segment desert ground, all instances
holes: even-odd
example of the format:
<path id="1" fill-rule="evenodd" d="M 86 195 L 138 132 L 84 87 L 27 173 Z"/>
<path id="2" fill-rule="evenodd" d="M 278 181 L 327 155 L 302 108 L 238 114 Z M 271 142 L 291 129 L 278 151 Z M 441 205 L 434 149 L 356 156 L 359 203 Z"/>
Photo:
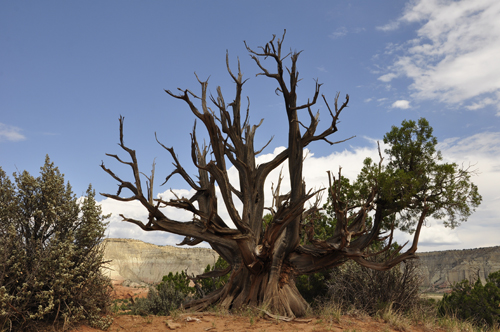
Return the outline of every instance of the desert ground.
<path id="1" fill-rule="evenodd" d="M 215 332 L 232 331 L 293 332 L 297 331 L 316 332 L 326 331 L 341 332 L 393 332 L 397 331 L 416 332 L 426 332 L 430 331 L 437 332 L 446 331 L 428 326 L 423 323 L 401 326 L 363 315 L 344 315 L 339 320 L 330 318 L 326 316 L 311 316 L 289 322 L 270 317 L 264 314 L 259 315 L 250 312 L 237 314 L 223 314 L 215 312 L 193 313 L 178 313 L 173 316 L 138 316 L 123 314 L 115 314 L 113 323 L 108 331 L 112 332 L 131 331 L 129 332 L 164 331 L 194 332 L 209 331 Z M 115 283 L 112 295 L 113 299 L 127 299 L 147 296 L 147 289 L 127 287 Z M 70 332 L 88 332 L 101 331 L 84 325 L 75 328 Z"/>

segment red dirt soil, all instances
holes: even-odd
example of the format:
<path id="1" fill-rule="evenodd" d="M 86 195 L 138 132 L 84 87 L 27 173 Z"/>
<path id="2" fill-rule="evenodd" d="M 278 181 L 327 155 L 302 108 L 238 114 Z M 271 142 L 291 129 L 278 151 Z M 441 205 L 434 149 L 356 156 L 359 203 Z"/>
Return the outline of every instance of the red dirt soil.
<path id="1" fill-rule="evenodd" d="M 428 328 L 422 325 L 413 325 L 403 329 L 398 329 L 385 322 L 366 316 L 343 316 L 339 323 L 335 321 L 329 321 L 323 317 L 310 317 L 295 321 L 287 322 L 271 318 L 266 319 L 248 315 L 234 315 L 205 312 L 206 313 L 186 313 L 178 315 L 174 318 L 169 316 L 150 316 L 146 317 L 127 315 L 115 315 L 113 323 L 107 331 L 114 332 L 128 331 L 132 332 L 167 331 L 191 332 L 206 331 L 217 332 L 228 331 L 253 331 L 280 332 L 284 331 L 291 332 L 299 331 L 312 332 L 320 332 L 324 331 L 343 332 L 351 331 L 362 332 L 394 332 L 398 331 L 415 332 L 442 332 L 442 329 Z M 112 295 L 113 299 L 127 299 L 147 296 L 147 289 L 126 287 L 116 284 Z M 70 332 L 90 332 L 101 331 L 82 324 Z"/>

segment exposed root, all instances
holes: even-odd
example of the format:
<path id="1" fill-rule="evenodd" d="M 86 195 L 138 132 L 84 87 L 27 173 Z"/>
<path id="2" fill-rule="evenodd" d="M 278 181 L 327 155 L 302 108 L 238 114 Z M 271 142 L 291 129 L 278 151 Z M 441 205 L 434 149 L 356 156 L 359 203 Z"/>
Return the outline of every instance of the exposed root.
<path id="1" fill-rule="evenodd" d="M 277 317 L 283 317 L 287 319 L 294 319 L 305 315 L 309 305 L 302 297 L 294 284 L 293 280 L 287 279 L 287 283 L 280 285 L 274 284 L 274 286 L 268 282 L 268 274 L 266 273 L 257 276 L 249 275 L 246 271 L 241 273 L 234 273 L 230 281 L 222 288 L 209 294 L 201 299 L 195 300 L 187 304 L 185 308 L 189 310 L 197 311 L 201 311 L 205 310 L 211 306 L 216 305 L 223 310 L 238 310 L 247 306 L 256 307 L 264 307 L 266 314 L 271 314 Z"/>

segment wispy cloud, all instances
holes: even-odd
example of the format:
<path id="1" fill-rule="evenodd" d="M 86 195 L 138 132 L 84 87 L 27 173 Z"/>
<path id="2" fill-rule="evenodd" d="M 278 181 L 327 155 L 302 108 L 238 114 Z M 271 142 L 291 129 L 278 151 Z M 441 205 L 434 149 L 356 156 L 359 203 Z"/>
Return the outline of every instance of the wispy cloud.
<path id="1" fill-rule="evenodd" d="M 335 30 L 335 31 L 330 34 L 330 38 L 335 39 L 345 36 L 348 32 L 347 28 L 345 27 L 340 27 Z"/>
<path id="2" fill-rule="evenodd" d="M 483 108 L 488 105 L 496 103 L 495 102 L 493 99 L 489 98 L 484 98 L 478 102 L 474 103 L 465 107 L 470 110 L 475 110 Z"/>
<path id="3" fill-rule="evenodd" d="M 0 123 L 0 142 L 3 141 L 15 141 L 13 142 L 25 140 L 27 138 L 22 134 L 21 133 L 22 129 L 21 128 Z"/>
<path id="4" fill-rule="evenodd" d="M 379 26 L 377 28 L 377 30 L 386 31 L 391 31 L 395 30 L 399 28 L 399 21 L 392 21 L 386 24 L 387 25 Z"/>
<path id="5" fill-rule="evenodd" d="M 468 106 L 469 109 L 476 109 L 499 102 L 500 80 L 500 62 L 498 58 L 500 51 L 500 3 L 496 0 L 457 1 L 417 0 L 410 5 L 398 20 L 378 29 L 385 31 L 396 29 L 402 23 L 423 23 L 417 32 L 418 37 L 396 48 L 398 54 L 389 68 L 391 72 L 378 78 L 382 81 L 389 81 L 398 76 L 409 77 L 413 82 L 410 86 L 413 98 L 432 99 L 451 104 L 461 104 L 475 98 L 482 99 Z"/>
<path id="6" fill-rule="evenodd" d="M 358 34 L 366 31 L 366 29 L 362 27 L 360 27 L 348 29 L 345 27 L 343 26 L 338 28 L 333 32 L 331 33 L 329 37 L 333 39 L 341 38 L 349 33 L 351 33 Z"/>

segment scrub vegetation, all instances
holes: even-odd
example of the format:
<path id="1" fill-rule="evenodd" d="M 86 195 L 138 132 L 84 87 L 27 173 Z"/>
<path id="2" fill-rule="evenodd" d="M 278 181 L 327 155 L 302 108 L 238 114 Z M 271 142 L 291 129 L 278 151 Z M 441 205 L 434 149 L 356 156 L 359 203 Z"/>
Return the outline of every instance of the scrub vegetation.
<path id="1" fill-rule="evenodd" d="M 21 331 L 40 330 L 44 325 L 53 326 L 66 331 L 73 323 L 86 319 L 92 327 L 107 328 L 112 322 L 112 318 L 106 314 L 110 305 L 110 280 L 102 275 L 100 270 L 103 265 L 103 248 L 100 244 L 105 235 L 106 223 L 100 207 L 95 200 L 95 192 L 89 185 L 85 197 L 79 200 L 73 193 L 69 183 L 65 184 L 63 175 L 47 156 L 39 176 L 35 178 L 26 171 L 15 174 L 13 183 L 0 167 L 0 331 Z"/>

